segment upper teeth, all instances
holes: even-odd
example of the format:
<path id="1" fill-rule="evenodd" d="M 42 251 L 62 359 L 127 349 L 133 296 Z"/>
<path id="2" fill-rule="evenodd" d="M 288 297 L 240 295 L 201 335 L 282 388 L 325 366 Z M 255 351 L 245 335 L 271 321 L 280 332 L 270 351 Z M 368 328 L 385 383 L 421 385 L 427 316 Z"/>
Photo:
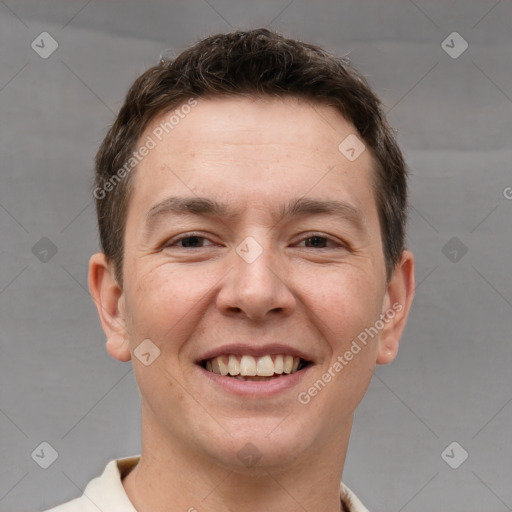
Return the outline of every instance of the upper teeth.
<path id="1" fill-rule="evenodd" d="M 217 374 L 235 376 L 239 375 L 244 376 L 259 376 L 266 377 L 284 373 L 289 374 L 297 371 L 300 364 L 301 358 L 290 355 L 267 355 L 257 358 L 250 355 L 245 355 L 241 356 L 235 355 L 223 355 L 214 358 L 206 362 L 206 369 Z"/>

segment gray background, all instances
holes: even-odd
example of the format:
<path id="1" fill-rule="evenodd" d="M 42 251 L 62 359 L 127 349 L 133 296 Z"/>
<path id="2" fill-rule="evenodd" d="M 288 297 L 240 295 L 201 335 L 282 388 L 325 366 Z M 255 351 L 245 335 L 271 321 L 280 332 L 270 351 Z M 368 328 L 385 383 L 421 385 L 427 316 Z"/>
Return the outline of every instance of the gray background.
<path id="1" fill-rule="evenodd" d="M 417 257 L 417 295 L 397 360 L 390 366 L 378 368 L 356 418 L 343 479 L 372 511 L 402 511 L 500 512 L 512 509 L 512 379 L 511 374 L 512 278 L 510 254 L 512 243 L 512 189 L 512 66 L 512 5 L 509 0 L 321 1 L 263 1 L 207 0 L 173 1 L 0 0 L 0 343 L 0 511 L 36 511 L 78 496 L 90 479 L 100 473 L 109 459 L 136 454 L 140 451 L 139 397 L 130 365 L 111 360 L 104 350 L 104 338 L 86 282 L 88 257 L 98 249 L 91 186 L 93 156 L 131 82 L 168 48 L 176 52 L 209 33 L 265 26 L 350 56 L 384 100 L 412 170 L 409 244 Z M 60 46 L 48 59 L 42 59 L 30 46 L 42 31 L 48 31 Z M 58 451 L 58 459 L 44 471 L 30 455 L 45 440 Z M 454 30 L 470 44 L 459 58 L 452 58 L 441 45 Z M 44 236 L 57 247 L 57 253 L 44 263 L 31 249 Z M 453 470 L 440 455 L 453 440 L 461 444 L 450 453 L 452 465 L 466 449 L 470 458 Z M 458 51 L 461 42 L 447 42 Z"/>

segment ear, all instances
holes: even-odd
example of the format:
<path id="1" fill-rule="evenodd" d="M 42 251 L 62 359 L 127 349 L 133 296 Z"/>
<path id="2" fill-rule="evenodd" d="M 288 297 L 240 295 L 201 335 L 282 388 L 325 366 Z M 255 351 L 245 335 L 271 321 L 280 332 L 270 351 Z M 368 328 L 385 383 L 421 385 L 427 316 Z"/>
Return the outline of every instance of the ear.
<path id="1" fill-rule="evenodd" d="M 112 357 L 121 361 L 127 361 L 131 359 L 131 355 L 126 327 L 126 321 L 125 300 L 122 288 L 118 284 L 116 280 L 113 267 L 108 261 L 104 253 L 96 253 L 90 258 L 89 265 L 89 273 L 88 278 L 90 291 L 97 308 L 103 330 L 107 338 L 106 347 L 107 351 Z"/>
<path id="2" fill-rule="evenodd" d="M 414 256 L 410 251 L 406 250 L 402 254 L 400 262 L 396 266 L 388 285 L 384 298 L 381 318 L 385 326 L 381 332 L 378 347 L 377 364 L 387 364 L 394 360 L 397 354 L 399 345 L 399 341 L 403 332 L 414 295 L 415 284 L 414 275 Z"/>

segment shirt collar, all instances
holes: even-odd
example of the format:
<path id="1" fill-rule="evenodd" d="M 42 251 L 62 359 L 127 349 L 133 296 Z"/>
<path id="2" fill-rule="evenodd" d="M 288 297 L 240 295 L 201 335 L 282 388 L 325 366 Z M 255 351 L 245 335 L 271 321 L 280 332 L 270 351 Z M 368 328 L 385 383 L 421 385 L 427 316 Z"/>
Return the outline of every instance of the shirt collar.
<path id="1" fill-rule="evenodd" d="M 122 484 L 122 480 L 135 466 L 139 462 L 140 456 L 132 456 L 114 460 L 109 462 L 101 476 L 91 481 L 84 491 L 84 497 L 92 502 L 101 510 L 107 510 L 110 512 L 137 512 L 127 495 Z M 340 488 L 340 493 L 341 501 L 345 508 L 349 512 L 369 512 L 357 497 L 348 487 L 341 483 Z"/>

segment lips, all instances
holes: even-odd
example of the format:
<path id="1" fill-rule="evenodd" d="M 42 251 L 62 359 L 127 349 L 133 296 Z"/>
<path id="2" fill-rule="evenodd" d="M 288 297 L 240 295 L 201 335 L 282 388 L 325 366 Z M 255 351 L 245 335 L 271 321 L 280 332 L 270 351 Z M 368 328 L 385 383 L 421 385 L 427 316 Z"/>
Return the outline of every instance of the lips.
<path id="1" fill-rule="evenodd" d="M 198 363 L 206 370 L 214 374 L 246 381 L 261 381 L 273 379 L 281 376 L 293 374 L 308 366 L 310 362 L 304 355 L 290 348 L 279 345 L 260 347 L 234 345 L 221 348 L 203 357 Z"/>

